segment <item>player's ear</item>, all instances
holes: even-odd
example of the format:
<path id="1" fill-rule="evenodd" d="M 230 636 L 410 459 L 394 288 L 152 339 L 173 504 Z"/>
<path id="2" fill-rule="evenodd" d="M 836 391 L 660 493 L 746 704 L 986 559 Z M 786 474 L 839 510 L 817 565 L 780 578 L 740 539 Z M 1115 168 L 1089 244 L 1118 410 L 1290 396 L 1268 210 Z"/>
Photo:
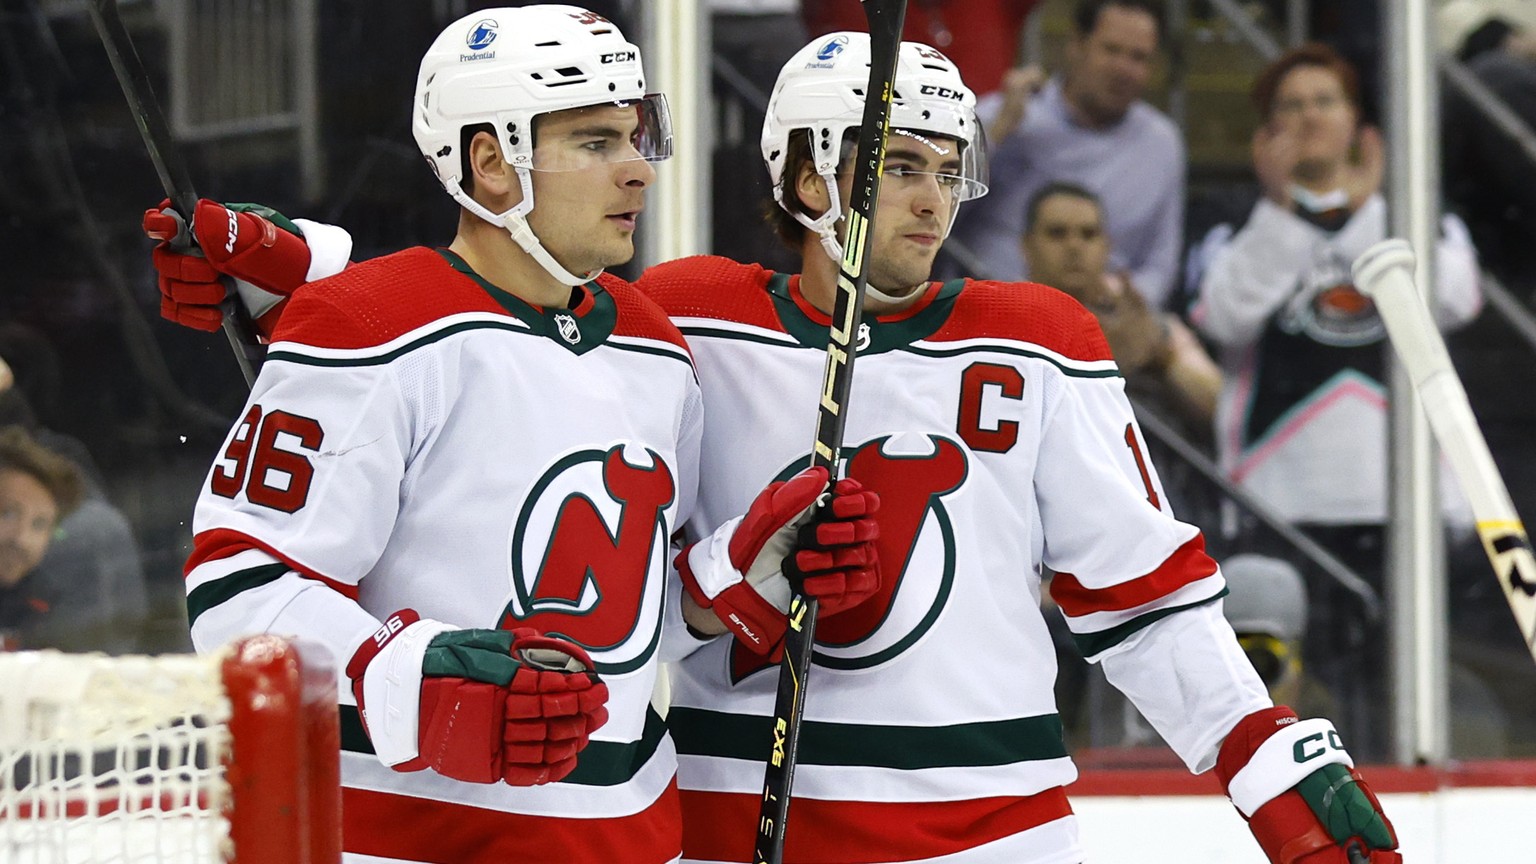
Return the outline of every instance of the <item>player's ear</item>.
<path id="1" fill-rule="evenodd" d="M 808 162 L 800 165 L 794 191 L 804 210 L 814 216 L 824 213 L 829 209 L 831 203 L 825 179 L 815 171 L 814 165 Z"/>
<path id="2" fill-rule="evenodd" d="M 475 197 L 495 212 L 501 212 L 513 205 L 522 196 L 515 170 L 503 158 L 501 147 L 494 134 L 486 130 L 475 133 L 469 144 L 469 167 L 474 176 Z"/>

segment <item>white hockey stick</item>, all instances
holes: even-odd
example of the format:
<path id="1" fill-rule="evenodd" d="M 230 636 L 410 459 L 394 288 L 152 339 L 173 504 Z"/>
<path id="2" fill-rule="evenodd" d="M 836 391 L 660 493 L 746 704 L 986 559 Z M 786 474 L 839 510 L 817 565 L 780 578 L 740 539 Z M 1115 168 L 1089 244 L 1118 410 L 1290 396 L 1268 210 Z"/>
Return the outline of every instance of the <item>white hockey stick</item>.
<path id="1" fill-rule="evenodd" d="M 1371 247 L 1357 259 L 1352 268 L 1356 287 L 1372 298 L 1386 326 L 1390 339 L 1420 398 L 1435 435 L 1471 505 L 1481 540 L 1529 650 L 1536 659 L 1536 564 L 1527 535 L 1472 412 L 1465 390 L 1453 367 L 1444 342 L 1413 280 L 1415 256 L 1410 245 L 1402 239 L 1388 239 Z"/>

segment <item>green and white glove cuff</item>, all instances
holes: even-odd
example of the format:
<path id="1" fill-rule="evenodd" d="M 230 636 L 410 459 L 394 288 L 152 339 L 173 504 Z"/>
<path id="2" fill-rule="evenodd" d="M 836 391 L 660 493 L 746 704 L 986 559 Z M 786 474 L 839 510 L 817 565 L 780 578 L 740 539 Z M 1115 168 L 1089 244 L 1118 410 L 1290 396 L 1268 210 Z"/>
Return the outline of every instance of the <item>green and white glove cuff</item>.
<path id="1" fill-rule="evenodd" d="M 459 629 L 435 620 L 422 619 L 408 625 L 392 638 L 367 665 L 363 679 L 363 696 L 369 735 L 378 758 L 385 766 L 394 766 L 419 756 L 419 737 L 420 699 L 425 654 L 433 639 L 443 633 Z"/>
<path id="2" fill-rule="evenodd" d="M 1232 778 L 1227 791 L 1236 808 L 1246 817 L 1251 817 L 1262 806 L 1298 784 L 1305 778 L 1326 765 L 1340 764 L 1353 768 L 1353 762 L 1333 724 L 1326 719 L 1316 718 L 1295 723 L 1273 734 L 1259 746 L 1244 766 Z"/>

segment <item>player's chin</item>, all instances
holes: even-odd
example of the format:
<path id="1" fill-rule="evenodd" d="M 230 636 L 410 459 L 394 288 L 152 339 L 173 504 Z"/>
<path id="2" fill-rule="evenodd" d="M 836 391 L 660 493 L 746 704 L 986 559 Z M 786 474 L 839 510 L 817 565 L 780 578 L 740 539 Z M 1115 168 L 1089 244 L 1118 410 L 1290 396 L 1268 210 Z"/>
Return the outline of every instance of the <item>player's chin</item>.
<path id="1" fill-rule="evenodd" d="M 937 249 L 933 253 L 896 256 L 886 264 L 889 285 L 916 285 L 927 282 L 931 278 L 936 254 Z"/>
<path id="2" fill-rule="evenodd" d="M 632 236 L 626 236 L 607 245 L 604 250 L 603 262 L 600 266 L 604 269 L 622 265 L 627 263 L 635 256 L 635 249 Z"/>

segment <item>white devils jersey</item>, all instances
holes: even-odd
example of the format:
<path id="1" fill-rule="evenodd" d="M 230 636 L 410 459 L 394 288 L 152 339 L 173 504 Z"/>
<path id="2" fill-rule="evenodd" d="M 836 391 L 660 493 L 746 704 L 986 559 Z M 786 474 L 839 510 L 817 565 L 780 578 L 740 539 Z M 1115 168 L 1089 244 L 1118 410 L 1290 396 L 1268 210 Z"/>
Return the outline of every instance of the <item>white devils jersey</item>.
<path id="1" fill-rule="evenodd" d="M 1055 655 L 1040 607 L 1042 566 L 1056 572 L 1051 589 L 1086 657 L 1104 660 L 1112 680 L 1145 675 L 1148 686 L 1127 691 L 1192 766 L 1209 768 L 1221 739 L 1243 714 L 1269 704 L 1257 676 L 1230 667 L 1245 662 L 1218 610 L 1225 585 L 1197 530 L 1170 517 L 1104 337 L 1090 314 L 1064 294 L 1039 285 L 958 281 L 930 285 L 919 303 L 861 328 L 843 450 L 848 474 L 879 492 L 881 589 L 868 603 L 819 620 L 787 840 L 786 862 L 1080 862 L 1075 823 L 1062 788 L 1075 779 L 1053 698 Z M 707 256 L 652 267 L 638 284 L 665 309 L 690 343 L 709 410 L 701 454 L 699 505 L 687 533 L 701 536 L 745 508 L 758 489 L 807 465 L 824 365 L 829 322 L 799 294 L 798 279 Z M 678 745 L 686 860 L 741 862 L 751 857 L 778 672 L 725 637 L 707 643 L 678 665 L 669 720 Z M 1157 632 L 1171 628 L 1190 646 L 1183 689 Z"/>
<path id="2" fill-rule="evenodd" d="M 583 288 L 572 310 L 535 308 L 485 283 L 450 251 L 417 248 L 365 263 L 297 291 L 286 310 L 248 404 L 208 477 L 195 514 L 196 543 L 186 582 L 194 642 L 207 651 L 238 635 L 261 631 L 294 634 L 327 644 L 342 667 L 381 619 L 402 608 L 463 628 L 530 627 L 576 641 L 590 652 L 610 690 L 609 717 L 566 780 L 535 788 L 463 783 L 426 771 L 399 774 L 378 762 L 350 703 L 343 709 L 344 842 L 349 861 L 473 862 L 670 861 L 680 853 L 674 747 L 649 703 L 656 677 L 673 527 L 692 511 L 701 419 L 698 383 L 682 338 L 657 307 L 624 281 L 606 277 Z"/>

